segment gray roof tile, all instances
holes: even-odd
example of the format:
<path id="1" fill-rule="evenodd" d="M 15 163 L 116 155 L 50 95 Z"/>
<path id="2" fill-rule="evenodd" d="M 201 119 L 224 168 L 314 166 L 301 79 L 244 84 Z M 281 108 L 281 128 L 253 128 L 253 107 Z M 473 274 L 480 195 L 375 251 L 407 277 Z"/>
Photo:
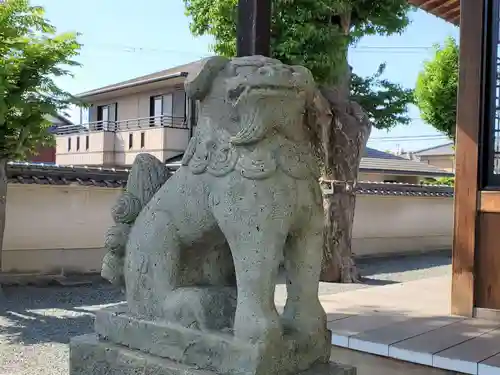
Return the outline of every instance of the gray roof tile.
<path id="1" fill-rule="evenodd" d="M 450 198 L 454 196 L 454 189 L 448 186 L 430 185 L 420 185 L 406 184 L 390 183 L 368 182 L 359 182 L 355 189 L 357 194 L 366 195 L 400 196 L 431 197 L 448 197 Z"/>
<path id="2" fill-rule="evenodd" d="M 67 185 L 76 184 L 86 186 L 109 187 L 125 187 L 128 176 L 128 169 L 100 168 L 102 167 L 60 166 L 51 164 L 35 163 L 9 163 L 7 170 L 8 183 L 31 184 L 58 185 Z"/>

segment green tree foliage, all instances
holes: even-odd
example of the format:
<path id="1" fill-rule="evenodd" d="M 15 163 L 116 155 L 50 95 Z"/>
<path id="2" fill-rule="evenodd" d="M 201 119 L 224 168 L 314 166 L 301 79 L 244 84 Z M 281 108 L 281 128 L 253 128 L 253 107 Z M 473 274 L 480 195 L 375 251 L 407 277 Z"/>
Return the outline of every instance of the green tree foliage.
<path id="1" fill-rule="evenodd" d="M 421 118 L 427 123 L 446 135 L 451 139 L 455 140 L 455 133 L 457 102 L 458 76 L 459 48 L 455 40 L 450 37 L 445 42 L 443 46 L 435 45 L 433 59 L 425 62 L 423 68 L 418 77 L 415 90 L 415 101 L 420 111 Z"/>
<path id="2" fill-rule="evenodd" d="M 444 185 L 454 187 L 455 177 L 440 177 L 442 178 L 433 179 L 429 179 L 424 181 L 424 184 L 429 185 Z"/>
<path id="3" fill-rule="evenodd" d="M 408 12 L 410 8 L 407 0 L 274 0 L 272 16 L 272 56 L 288 64 L 304 65 L 310 69 L 318 82 L 326 86 L 331 86 L 337 82 L 347 61 L 347 48 L 357 43 L 363 36 L 376 35 L 390 35 L 401 33 L 409 23 Z M 351 97 L 365 109 L 376 128 L 389 129 L 400 124 L 408 124 L 410 120 L 407 113 L 407 106 L 413 101 L 413 91 L 382 78 L 385 68 L 383 63 L 371 77 L 360 77 L 353 73 L 351 81 Z M 192 18 L 191 30 L 194 35 L 212 35 L 215 40 L 213 47 L 214 52 L 220 55 L 231 57 L 236 55 L 236 34 L 237 0 L 184 0 L 186 7 L 186 14 Z"/>
<path id="4" fill-rule="evenodd" d="M 80 47 L 75 33 L 56 34 L 56 30 L 44 17 L 44 8 L 29 5 L 29 0 L 5 0 L 0 3 L 0 251 L 5 223 L 5 208 L 7 188 L 6 166 L 8 161 L 22 159 L 35 152 L 38 146 L 52 143 L 53 139 L 49 132 L 50 122 L 46 120 L 48 115 L 54 115 L 66 109 L 73 103 L 79 102 L 73 96 L 58 87 L 54 81 L 55 77 L 70 75 L 69 67 L 79 65 L 72 59 L 78 55 Z"/>
<path id="5" fill-rule="evenodd" d="M 365 78 L 353 74 L 351 78 L 350 90 L 351 94 L 351 99 L 360 104 L 376 128 L 381 129 L 390 129 L 397 125 L 406 125 L 410 123 L 410 119 L 408 115 L 408 105 L 413 102 L 413 90 L 404 88 L 400 85 L 392 82 L 382 77 L 386 67 L 386 64 L 381 64 L 377 72 L 371 76 Z"/>

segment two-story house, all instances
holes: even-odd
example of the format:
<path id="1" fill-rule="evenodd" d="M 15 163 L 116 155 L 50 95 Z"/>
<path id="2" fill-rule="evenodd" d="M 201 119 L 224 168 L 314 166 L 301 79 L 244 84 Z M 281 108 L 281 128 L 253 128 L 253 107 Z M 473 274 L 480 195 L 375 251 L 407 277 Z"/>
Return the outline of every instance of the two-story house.
<path id="1" fill-rule="evenodd" d="M 88 165 L 121 166 L 131 165 L 136 155 L 142 152 L 151 153 L 161 160 L 167 160 L 184 152 L 196 122 L 196 104 L 186 97 L 183 87 L 184 79 L 197 62 L 176 67 L 96 89 L 76 95 L 88 104 L 88 122 L 82 126 L 71 126 L 60 127 L 57 132 L 56 163 L 63 165 Z"/>

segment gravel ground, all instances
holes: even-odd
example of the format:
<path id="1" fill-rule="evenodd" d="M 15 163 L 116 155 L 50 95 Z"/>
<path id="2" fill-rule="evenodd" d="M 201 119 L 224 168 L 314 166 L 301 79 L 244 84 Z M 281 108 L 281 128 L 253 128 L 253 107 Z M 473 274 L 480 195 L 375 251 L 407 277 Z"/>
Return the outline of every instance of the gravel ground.
<path id="1" fill-rule="evenodd" d="M 104 305 L 120 302 L 123 298 L 120 292 L 103 283 L 90 286 L 68 287 L 5 287 L 0 302 L 0 375 L 68 375 L 68 342 L 71 337 L 92 332 L 93 311 Z M 377 286 L 450 274 L 451 257 L 445 254 L 438 254 L 366 261 L 359 262 L 359 267 L 364 278 L 363 283 L 346 285 L 320 283 L 320 294 L 330 294 L 362 288 L 376 287 Z M 284 285 L 278 285 L 278 291 L 283 289 Z"/>

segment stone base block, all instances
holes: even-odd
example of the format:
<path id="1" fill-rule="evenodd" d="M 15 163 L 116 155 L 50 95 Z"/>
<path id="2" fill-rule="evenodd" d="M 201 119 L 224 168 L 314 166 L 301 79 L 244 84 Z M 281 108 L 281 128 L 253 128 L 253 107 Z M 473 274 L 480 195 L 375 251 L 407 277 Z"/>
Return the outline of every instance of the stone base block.
<path id="1" fill-rule="evenodd" d="M 246 375 L 276 375 L 297 373 L 309 368 L 316 363 L 327 363 L 330 356 L 331 341 L 330 332 L 322 336 L 300 337 L 289 335 L 279 342 L 254 344 L 238 340 L 229 332 L 225 333 L 205 331 L 187 328 L 175 323 L 152 321 L 128 315 L 126 305 L 119 305 L 96 311 L 95 330 L 99 337 L 108 341 L 160 357 L 218 373 Z"/>
<path id="2" fill-rule="evenodd" d="M 183 365 L 167 359 L 159 357 L 101 340 L 95 334 L 91 334 L 73 338 L 70 343 L 70 368 L 69 375 L 218 375 L 217 373 L 207 370 L 200 370 L 194 367 Z M 301 375 L 356 375 L 355 368 L 341 365 L 330 362 L 326 364 L 317 365 L 301 373 Z"/>

